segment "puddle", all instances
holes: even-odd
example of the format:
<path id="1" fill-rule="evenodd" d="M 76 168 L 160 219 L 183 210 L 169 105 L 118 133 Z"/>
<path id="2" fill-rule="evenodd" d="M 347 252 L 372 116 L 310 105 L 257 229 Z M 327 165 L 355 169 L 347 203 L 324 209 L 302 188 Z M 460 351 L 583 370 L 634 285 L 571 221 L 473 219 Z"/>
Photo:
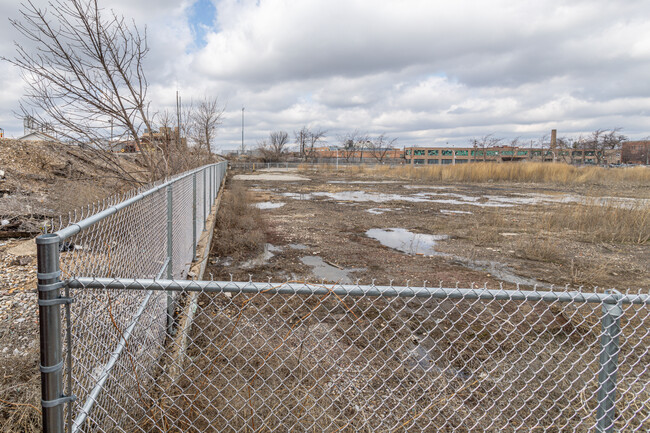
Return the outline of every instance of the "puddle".
<path id="1" fill-rule="evenodd" d="M 522 286 L 544 288 L 550 288 L 552 285 L 544 283 L 532 278 L 529 278 L 518 275 L 507 266 L 498 262 L 490 261 L 471 260 L 466 258 L 447 254 L 436 251 L 435 248 L 437 241 L 448 239 L 447 235 L 438 235 L 416 234 L 404 229 L 397 228 L 387 229 L 388 230 L 378 229 L 367 230 L 366 235 L 381 242 L 385 246 L 392 248 L 410 255 L 442 256 L 450 259 L 455 263 L 469 269 L 480 272 L 485 272 L 497 280 Z"/>
<path id="2" fill-rule="evenodd" d="M 345 268 L 341 269 L 326 263 L 320 256 L 305 256 L 300 259 L 302 263 L 312 267 L 312 274 L 318 278 L 326 281 L 337 282 L 343 284 L 350 284 L 353 282 L 348 275 L 349 273 L 357 271 L 364 271 L 366 268 Z"/>
<path id="3" fill-rule="evenodd" d="M 505 265 L 494 261 L 476 261 L 461 257 L 453 256 L 453 261 L 471 270 L 488 273 L 491 276 L 501 281 L 519 285 L 522 286 L 545 288 L 550 289 L 552 285 L 544 283 L 532 278 L 523 277 L 516 274 Z"/>
<path id="4" fill-rule="evenodd" d="M 492 202 L 486 201 L 480 202 L 481 197 L 474 197 L 460 194 L 450 193 L 428 193 L 424 192 L 408 195 L 385 193 L 376 193 L 361 191 L 343 191 L 339 192 L 318 192 L 301 194 L 288 192 L 280 195 L 297 200 L 311 200 L 316 197 L 323 197 L 338 201 L 347 202 L 367 202 L 382 203 L 399 201 L 404 202 L 436 203 L 452 205 L 472 205 L 484 207 L 511 207 L 515 204 L 508 204 L 504 202 Z M 437 196 L 450 197 L 456 198 L 433 198 Z"/>
<path id="5" fill-rule="evenodd" d="M 468 205 L 489 208 L 508 208 L 518 206 L 525 206 L 555 203 L 582 203 L 588 205 L 611 205 L 624 208 L 632 208 L 636 206 L 645 206 L 650 204 L 650 199 L 641 199 L 614 197 L 604 197 L 598 198 L 580 197 L 566 194 L 520 193 L 515 193 L 511 196 L 493 195 L 479 195 L 475 196 L 445 191 L 436 192 L 432 191 L 424 191 L 413 194 L 401 194 L 368 192 L 360 190 L 352 191 L 300 193 L 287 192 L 280 195 L 297 200 L 311 200 L 318 197 L 344 202 L 372 202 L 376 203 L 397 202 L 412 202 L 435 203 L 450 205 Z M 441 186 L 411 185 L 403 185 L 408 189 L 435 189 L 446 190 L 453 187 Z M 382 183 L 380 182 L 360 181 L 354 182 L 334 181 L 328 183 Z M 367 210 L 371 213 L 375 212 Z"/>
<path id="6" fill-rule="evenodd" d="M 391 228 L 389 229 L 371 229 L 366 232 L 367 236 L 377 240 L 383 245 L 411 255 L 427 255 L 425 256 L 442 255 L 434 249 L 437 241 L 448 239 L 448 235 L 434 235 L 413 233 L 405 229 L 399 228 Z"/>
<path id="7" fill-rule="evenodd" d="M 372 202 L 381 203 L 393 201 L 422 202 L 431 201 L 425 197 L 421 197 L 417 195 L 409 196 L 396 194 L 380 193 L 371 193 L 363 191 L 343 191 L 334 193 L 326 192 L 319 192 L 313 193 L 314 196 L 327 197 L 336 200 L 343 201 L 366 202 Z"/>
<path id="8" fill-rule="evenodd" d="M 376 215 L 380 215 L 384 213 L 393 211 L 400 210 L 399 208 L 395 209 L 387 208 L 372 208 L 364 210 L 367 212 Z"/>
<path id="9" fill-rule="evenodd" d="M 301 244 L 288 244 L 289 248 L 297 250 L 305 250 L 309 248 L 305 245 Z"/>
<path id="10" fill-rule="evenodd" d="M 241 180 L 268 181 L 307 181 L 311 179 L 305 177 L 293 174 L 287 174 L 279 172 L 266 172 L 261 174 L 243 174 L 235 175 L 232 179 Z"/>
<path id="11" fill-rule="evenodd" d="M 301 194 L 303 193 L 296 193 L 286 192 L 281 194 L 282 196 L 290 198 L 296 200 L 310 200 L 314 197 L 311 193 L 307 193 Z"/>
<path id="12" fill-rule="evenodd" d="M 446 189 L 450 189 L 453 187 L 449 186 L 445 186 L 425 185 L 404 185 L 404 188 L 409 189 L 442 189 L 440 190 Z"/>
<path id="13" fill-rule="evenodd" d="M 402 183 L 399 181 L 346 181 L 339 180 L 335 181 L 329 181 L 326 183 L 331 184 L 393 184 Z"/>
<path id="14" fill-rule="evenodd" d="M 473 213 L 469 211 L 453 210 L 447 210 L 443 209 L 439 211 L 444 214 L 473 214 Z"/>
<path id="15" fill-rule="evenodd" d="M 243 269 L 248 269 L 266 265 L 271 258 L 275 256 L 274 252 L 278 252 L 282 251 L 282 247 L 277 247 L 266 242 L 263 253 L 252 259 L 242 263 L 239 267 Z"/>
<path id="16" fill-rule="evenodd" d="M 259 202 L 252 205 L 255 207 L 262 210 L 279 208 L 285 205 L 285 203 L 283 202 Z"/>

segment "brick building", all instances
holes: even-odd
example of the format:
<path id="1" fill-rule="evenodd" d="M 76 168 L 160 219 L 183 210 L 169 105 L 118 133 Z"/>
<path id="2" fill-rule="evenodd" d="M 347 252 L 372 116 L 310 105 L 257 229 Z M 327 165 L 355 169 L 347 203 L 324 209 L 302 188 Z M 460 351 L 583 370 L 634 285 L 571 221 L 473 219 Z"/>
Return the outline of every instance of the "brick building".
<path id="1" fill-rule="evenodd" d="M 622 162 L 628 164 L 641 164 L 650 165 L 650 140 L 643 140 L 641 141 L 634 141 L 624 142 L 622 146 Z"/>
<path id="2" fill-rule="evenodd" d="M 582 164 L 587 165 L 594 164 L 621 164 L 621 150 L 602 151 L 593 149 L 572 149 L 550 148 L 516 147 L 503 146 L 501 147 L 480 148 L 468 147 L 463 148 L 451 147 L 408 147 L 404 149 L 404 157 L 407 164 L 420 165 L 442 164 L 440 165 L 461 164 L 471 162 L 511 162 L 522 161 L 545 162 L 564 162 L 572 164 Z"/>

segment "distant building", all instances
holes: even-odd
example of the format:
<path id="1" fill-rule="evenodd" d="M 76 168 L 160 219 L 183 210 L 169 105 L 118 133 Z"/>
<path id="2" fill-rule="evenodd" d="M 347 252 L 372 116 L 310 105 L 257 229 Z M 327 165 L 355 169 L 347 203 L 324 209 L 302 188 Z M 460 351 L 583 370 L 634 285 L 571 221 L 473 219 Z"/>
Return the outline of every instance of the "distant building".
<path id="1" fill-rule="evenodd" d="M 485 148 L 471 147 L 458 148 L 454 147 L 408 147 L 404 149 L 404 157 L 409 165 L 439 165 L 461 164 L 471 162 L 515 162 L 519 161 L 548 162 L 564 162 L 572 164 L 594 165 L 599 164 L 621 164 L 621 150 L 603 151 L 592 149 L 582 149 L 543 148 L 502 146 Z"/>
<path id="2" fill-rule="evenodd" d="M 162 146 L 169 144 L 176 144 L 179 137 L 180 137 L 180 145 L 183 147 L 187 147 L 187 139 L 180 136 L 178 126 L 174 128 L 166 127 L 160 127 L 158 131 L 145 129 L 143 134 L 140 138 L 142 145 L 145 146 L 151 141 L 156 145 Z"/>
<path id="3" fill-rule="evenodd" d="M 650 165 L 650 140 L 643 140 L 641 141 L 630 141 L 622 143 L 622 163 L 629 164 L 639 164 Z"/>
<path id="4" fill-rule="evenodd" d="M 31 131 L 22 136 L 18 138 L 18 140 L 25 141 L 38 141 L 59 142 L 56 138 L 50 135 L 43 132 L 37 131 Z"/>
<path id="5" fill-rule="evenodd" d="M 361 148 L 347 149 L 343 147 L 331 146 L 317 147 L 307 153 L 313 153 L 313 158 L 322 159 L 333 160 L 337 158 L 340 160 L 346 160 L 358 162 L 371 162 L 373 161 L 394 162 L 398 160 L 403 162 L 404 156 L 404 149 L 394 148 Z"/>
<path id="6" fill-rule="evenodd" d="M 128 153 L 139 152 L 140 150 L 137 144 L 134 140 L 124 140 L 122 141 L 111 142 L 109 145 L 110 149 L 114 152 L 124 153 Z"/>

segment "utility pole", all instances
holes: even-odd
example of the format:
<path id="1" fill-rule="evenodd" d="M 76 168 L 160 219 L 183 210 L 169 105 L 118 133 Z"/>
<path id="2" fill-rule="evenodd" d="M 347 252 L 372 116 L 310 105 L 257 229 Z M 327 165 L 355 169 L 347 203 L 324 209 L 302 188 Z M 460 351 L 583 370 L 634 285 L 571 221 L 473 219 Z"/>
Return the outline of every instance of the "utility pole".
<path id="1" fill-rule="evenodd" d="M 177 120 L 177 146 L 181 145 L 180 144 L 180 117 L 180 99 L 179 92 L 177 89 L 176 96 L 176 100 Z"/>
<path id="2" fill-rule="evenodd" d="M 244 151 L 244 107 L 242 107 L 242 134 L 241 151 L 241 155 L 243 155 Z"/>

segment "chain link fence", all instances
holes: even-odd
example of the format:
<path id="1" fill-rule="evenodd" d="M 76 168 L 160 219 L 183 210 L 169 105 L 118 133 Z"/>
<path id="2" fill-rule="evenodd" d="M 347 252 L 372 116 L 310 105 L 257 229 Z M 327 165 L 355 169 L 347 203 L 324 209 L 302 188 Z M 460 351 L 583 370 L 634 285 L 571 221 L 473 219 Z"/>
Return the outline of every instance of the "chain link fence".
<path id="1" fill-rule="evenodd" d="M 428 288 L 215 282 L 78 278 L 67 281 L 70 293 L 91 292 L 96 299 L 94 322 L 107 323 L 111 332 L 100 337 L 83 328 L 72 327 L 72 392 L 80 394 L 102 375 L 95 371 L 106 364 L 87 354 L 109 355 L 133 322 L 115 326 L 110 315 L 117 301 L 143 292 L 164 299 L 165 293 L 199 293 L 192 327 L 185 330 L 189 344 L 183 347 L 181 335 L 167 336 L 160 306 L 153 302 L 147 304 L 115 367 L 104 375 L 112 386 L 103 391 L 107 396 L 84 408 L 79 400 L 72 405 L 73 431 L 183 432 L 190 431 L 349 431 L 391 432 L 396 431 L 646 431 L 650 428 L 649 343 L 647 295 Z"/>
<path id="2" fill-rule="evenodd" d="M 171 330 L 171 319 L 177 306 L 178 297 L 173 293 L 148 292 L 132 293 L 127 296 L 114 296 L 110 291 L 77 291 L 72 295 L 63 282 L 73 276 L 134 277 L 187 279 L 190 266 L 196 255 L 196 248 L 227 170 L 227 162 L 221 162 L 203 167 L 128 194 L 122 201 L 111 199 L 70 215 L 60 223 L 58 232 L 37 237 L 39 307 L 41 343 L 41 359 L 44 431 L 61 432 L 65 423 L 70 432 L 77 408 L 90 411 L 97 401 L 106 402 L 94 415 L 93 423 L 103 425 L 120 411 L 121 403 L 119 399 L 121 384 L 115 380 L 108 380 L 109 374 L 127 381 L 127 368 L 137 372 L 137 368 L 124 362 L 123 353 L 135 345 L 156 357 L 154 341 L 164 341 Z M 73 340 L 80 338 L 95 341 L 88 350 L 73 355 Z M 139 325 L 148 329 L 143 336 L 133 332 Z M 112 345 L 108 351 L 93 350 L 101 344 Z M 101 311 L 102 302 L 109 302 L 109 307 Z M 71 391 L 73 376 L 79 382 Z M 68 408 L 64 417 L 63 405 Z M 60 322 L 63 313 L 65 323 Z"/>
<path id="3" fill-rule="evenodd" d="M 650 431 L 650 295 L 638 293 L 562 291 L 489 290 L 485 288 L 406 287 L 285 283 L 191 281 L 187 279 L 197 240 L 226 169 L 222 164 L 191 172 L 72 224 L 38 241 L 41 324 L 44 429 L 48 432 L 259 432 L 263 431 L 384 432 L 428 431 L 471 432 L 579 432 Z"/>

